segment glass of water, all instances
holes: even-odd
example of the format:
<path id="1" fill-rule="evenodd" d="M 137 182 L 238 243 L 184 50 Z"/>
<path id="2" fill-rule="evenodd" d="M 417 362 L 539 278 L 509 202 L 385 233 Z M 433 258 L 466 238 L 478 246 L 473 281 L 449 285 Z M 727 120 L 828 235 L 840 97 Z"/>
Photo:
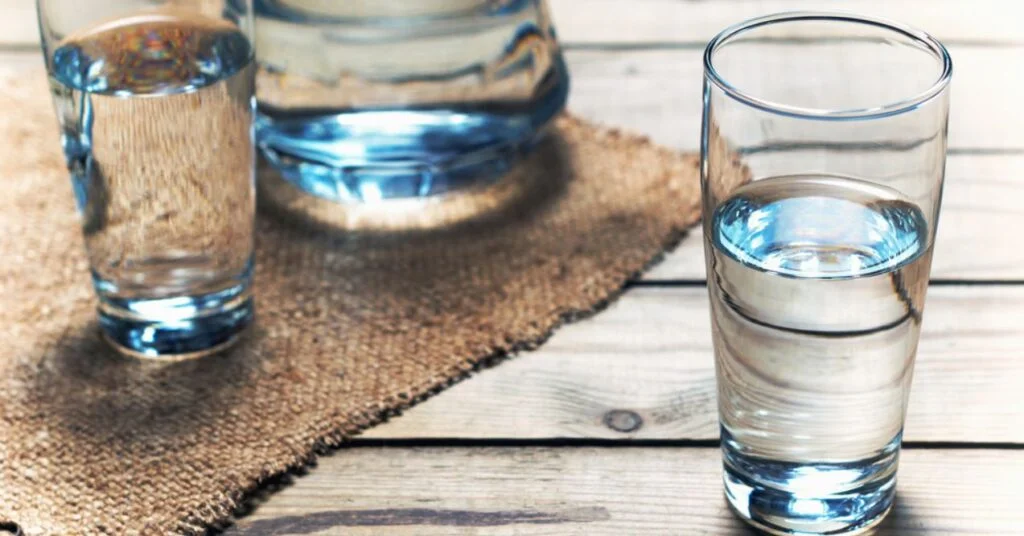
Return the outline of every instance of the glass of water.
<path id="1" fill-rule="evenodd" d="M 539 138 L 556 114 L 564 108 L 568 91 L 568 76 L 545 0 L 254 0 L 258 48 L 258 138 L 262 153 L 301 194 L 348 206 L 392 200 L 414 200 L 454 193 L 498 181 Z"/>
<path id="2" fill-rule="evenodd" d="M 786 13 L 755 19 L 724 30 L 706 48 L 702 142 L 703 224 L 717 374 L 726 496 L 731 507 L 745 522 L 773 534 L 858 534 L 880 522 L 893 505 L 898 457 L 938 218 L 944 174 L 951 60 L 943 45 L 926 33 L 894 23 L 844 14 Z M 731 178 L 739 166 L 750 180 L 739 183 Z"/>
<path id="3" fill-rule="evenodd" d="M 251 282 L 254 217 L 254 56 L 250 38 L 252 19 L 249 2 L 205 0 L 37 0 L 42 44 L 67 165 L 82 223 L 91 272 L 99 300 L 100 325 L 107 339 L 122 352 L 147 357 L 190 357 L 212 352 L 232 343 L 252 319 Z"/>

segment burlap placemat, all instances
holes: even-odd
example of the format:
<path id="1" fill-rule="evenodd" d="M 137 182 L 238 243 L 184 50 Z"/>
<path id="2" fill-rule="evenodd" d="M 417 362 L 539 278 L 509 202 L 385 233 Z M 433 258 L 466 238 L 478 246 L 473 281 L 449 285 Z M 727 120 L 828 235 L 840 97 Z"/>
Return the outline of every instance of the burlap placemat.
<path id="1" fill-rule="evenodd" d="M 555 135 L 529 160 L 514 189 L 480 216 L 410 232 L 345 231 L 264 211 L 258 224 L 257 323 L 243 344 L 223 355 L 173 364 L 154 364 L 116 356 L 99 338 L 79 223 L 58 146 L 55 121 L 41 72 L 20 81 L 0 81 L 0 166 L 4 187 L 0 205 L 0 521 L 16 522 L 26 534 L 131 534 L 202 533 L 206 525 L 227 519 L 241 499 L 264 479 L 308 462 L 321 449 L 330 447 L 511 353 L 537 346 L 560 324 L 601 308 L 637 273 L 674 244 L 699 217 L 698 159 L 693 155 L 680 155 L 638 138 L 569 118 L 559 120 Z"/>

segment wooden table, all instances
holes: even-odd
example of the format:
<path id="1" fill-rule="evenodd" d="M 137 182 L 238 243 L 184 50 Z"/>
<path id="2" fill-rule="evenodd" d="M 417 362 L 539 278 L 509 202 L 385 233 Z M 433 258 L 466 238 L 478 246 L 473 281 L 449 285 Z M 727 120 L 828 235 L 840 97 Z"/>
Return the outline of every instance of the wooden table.
<path id="1" fill-rule="evenodd" d="M 560 330 L 543 348 L 483 372 L 352 441 L 351 447 L 323 457 L 308 475 L 291 480 L 230 529 L 228 534 L 533 535 L 747 535 L 726 508 L 721 489 L 712 353 L 700 240 L 693 236 L 603 314 Z M 890 535 L 1024 534 L 1024 510 L 1019 505 L 1024 477 L 1024 324 L 1024 135 L 1024 109 L 1020 96 L 1024 58 L 1021 3 L 1007 0 L 703 0 L 550 0 L 574 79 L 570 107 L 583 116 L 647 133 L 658 142 L 689 151 L 697 148 L 700 113 L 701 52 L 705 41 L 724 26 L 755 15 L 789 9 L 839 9 L 894 18 L 930 30 L 948 45 L 955 63 L 946 195 L 905 437 L 897 508 L 880 533 Z M 30 0 L 0 0 L 0 74 L 40 64 Z"/>

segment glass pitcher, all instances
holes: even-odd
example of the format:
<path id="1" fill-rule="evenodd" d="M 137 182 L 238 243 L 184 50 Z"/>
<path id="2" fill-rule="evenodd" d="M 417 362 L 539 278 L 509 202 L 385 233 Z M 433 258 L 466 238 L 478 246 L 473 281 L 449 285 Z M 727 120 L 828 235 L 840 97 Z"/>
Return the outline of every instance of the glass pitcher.
<path id="1" fill-rule="evenodd" d="M 565 107 L 569 79 L 544 0 L 255 0 L 258 104 L 257 137 L 262 153 L 290 183 L 317 197 L 344 204 L 434 196 L 496 181 L 535 143 L 553 117 Z"/>

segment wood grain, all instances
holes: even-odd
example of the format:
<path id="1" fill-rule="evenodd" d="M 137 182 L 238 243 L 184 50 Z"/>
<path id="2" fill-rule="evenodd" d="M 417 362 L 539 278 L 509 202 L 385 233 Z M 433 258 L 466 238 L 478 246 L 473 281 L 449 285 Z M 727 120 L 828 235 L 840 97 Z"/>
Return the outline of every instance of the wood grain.
<path id="1" fill-rule="evenodd" d="M 729 23 L 776 9 L 794 2 L 723 0 L 692 2 L 676 0 L 635 0 L 645 9 L 622 9 L 619 0 L 563 0 L 552 5 L 557 19 L 564 28 L 560 34 L 565 44 L 594 42 L 590 35 L 624 40 L 642 47 L 638 50 L 576 50 L 569 53 L 574 82 L 571 107 L 583 115 L 648 134 L 657 142 L 684 149 L 697 149 L 701 107 L 702 47 L 663 50 L 642 48 L 646 45 L 662 43 L 666 39 L 635 40 L 641 36 L 657 35 L 662 24 L 673 28 L 673 38 L 702 42 Z M 1024 72 L 1024 47 L 956 44 L 950 47 L 956 66 L 950 142 L 952 148 L 1024 150 L 1024 133 L 1016 126 L 1024 123 L 1024 107 L 1017 105 L 1016 92 Z M 862 11 L 924 16 L 945 22 L 943 28 L 966 30 L 977 39 L 998 34 L 1004 25 L 1019 39 L 1019 27 L 1008 19 L 1004 2 L 997 12 L 995 1 L 981 2 L 954 18 L 924 0 L 908 2 L 886 2 L 882 0 L 859 0 L 843 3 L 846 10 L 857 11 L 858 4 L 864 4 Z M 31 0 L 0 0 L 0 44 L 30 47 L 38 42 Z M 822 9 L 833 5 L 832 1 L 795 2 Z M 1001 121 L 990 121 L 997 109 Z M 756 68 L 757 58 L 751 58 L 752 68 Z M 954 0 L 943 0 L 940 4 L 951 4 Z"/>
<path id="2" fill-rule="evenodd" d="M 660 297 L 658 290 L 636 290 L 611 312 L 559 334 L 541 353 L 524 356 L 411 411 L 408 416 L 368 433 L 372 437 L 623 437 L 602 421 L 609 410 L 624 409 L 637 412 L 645 424 L 627 437 L 656 438 L 710 438 L 716 435 L 706 304 L 702 289 L 676 289 Z M 1006 360 L 1020 343 L 1006 333 L 1022 316 L 1019 306 L 1001 298 L 1018 294 L 1016 289 L 935 289 L 932 295 L 907 437 L 916 441 L 1021 441 L 1023 435 L 1003 422 L 1022 406 L 1012 395 L 1024 382 Z M 1005 246 L 1001 237 L 986 230 L 1019 228 L 1024 221 L 1020 175 L 1024 174 L 1024 155 L 955 154 L 949 157 L 947 187 L 933 276 L 950 279 L 1016 279 L 1024 276 L 1024 251 Z M 609 122 L 632 121 L 631 128 L 656 133 L 663 118 L 656 105 L 649 113 L 629 115 L 618 110 L 632 106 L 632 100 L 616 98 L 612 74 L 624 64 L 623 56 L 644 58 L 645 69 L 661 70 L 671 59 L 660 55 L 680 52 L 575 52 L 568 54 L 576 79 L 576 99 L 590 117 Z M 943 324 L 957 329 L 955 300 L 973 302 L 984 317 L 1004 326 L 1004 333 L 993 338 L 986 331 L 967 333 L 962 341 L 946 340 L 974 352 L 958 366 L 973 377 L 970 390 L 935 371 L 940 383 L 932 388 L 920 384 L 930 368 L 929 340 L 937 317 L 949 319 Z M 649 279 L 703 279 L 703 253 L 698 230 L 649 275 Z M 0 72 L 12 72 L 41 64 L 40 55 L 34 52 L 0 54 Z M 594 355 L 586 350 L 587 340 L 601 340 L 601 334 L 625 331 L 644 335 L 609 341 L 614 350 Z M 691 115 L 700 113 L 696 92 L 687 102 Z M 636 304 L 644 304 L 636 313 L 621 312 Z M 670 98 L 666 114 L 675 112 Z"/>
<path id="3" fill-rule="evenodd" d="M 641 49 L 637 50 L 573 50 L 568 53 L 573 84 L 569 107 L 584 116 L 645 133 L 659 143 L 682 149 L 693 150 L 698 148 L 702 105 L 701 86 L 703 76 L 702 49 Z M 952 88 L 949 146 L 953 152 L 977 152 L 981 149 L 1005 151 L 1024 150 L 1024 131 L 1017 126 L 1024 123 L 1024 107 L 1018 106 L 1016 87 L 1024 78 L 1024 47 L 1003 48 L 950 46 L 955 71 Z M 751 69 L 758 69 L 758 58 L 750 57 Z"/>
<path id="4" fill-rule="evenodd" d="M 36 17 L 35 0 L 0 0 L 0 46 L 7 47 L 27 48 L 39 44 L 39 33 Z"/>
<path id="5" fill-rule="evenodd" d="M 506 438 L 715 439 L 718 435 L 713 362 L 707 296 L 704 288 L 640 288 L 634 288 L 608 310 L 585 322 L 563 328 L 539 351 L 524 354 L 409 410 L 404 416 L 365 432 L 364 438 Z M 1020 328 L 1024 313 L 1024 287 L 933 287 L 929 293 L 906 430 L 908 442 L 1024 442 L 1024 431 L 1017 424 L 1024 413 L 1024 370 L 1018 358 L 1024 335 Z"/>
<path id="6" fill-rule="evenodd" d="M 884 0 L 845 0 L 841 5 L 829 0 L 721 0 L 699 1 L 673 0 L 629 0 L 628 5 L 621 0 L 548 0 L 562 39 L 569 43 L 620 43 L 632 45 L 649 43 L 692 43 L 701 44 L 723 28 L 746 18 L 782 11 L 797 10 L 841 10 L 884 17 L 918 26 L 949 42 L 1012 44 L 1024 42 L 1019 27 L 1021 8 L 1018 3 L 1001 0 L 973 0 L 967 10 L 961 0 L 906 0 L 895 2 Z M 38 39 L 33 0 L 0 0 L 0 10 L 6 14 L 0 21 L 0 44 L 33 45 Z"/>
<path id="7" fill-rule="evenodd" d="M 617 52 L 575 51 L 567 54 L 575 78 L 571 106 L 586 117 L 651 135 L 655 141 L 694 151 L 700 122 L 699 61 L 692 51 L 639 51 Z M 1001 235 L 990 230 L 1020 228 L 1024 223 L 1024 183 L 1017 178 L 1024 175 L 1024 154 L 988 154 L 954 147 L 947 164 L 947 189 L 932 274 L 939 279 L 1007 280 L 1024 278 L 1024 249 L 1003 247 Z M 699 281 L 704 279 L 702 244 L 698 232 L 694 232 L 661 264 L 645 276 L 650 280 L 678 279 Z M 958 112 L 960 117 L 973 117 L 979 128 L 995 123 L 996 130 L 1024 125 L 1024 115 L 1017 119 L 1008 116 L 1024 112 L 1024 107 L 1006 104 L 998 114 L 1007 121 L 991 122 L 992 114 L 979 109 Z M 957 102 L 968 108 L 1014 98 L 1012 94 L 992 95 L 993 87 L 1002 84 L 977 84 L 958 90 Z M 41 65 L 40 54 L 33 52 L 11 53 L 0 53 L 0 74 Z M 961 125 L 961 129 L 975 129 L 974 125 Z M 958 123 L 953 124 L 953 137 L 957 134 Z M 984 49 L 995 55 L 999 51 Z"/>
<path id="8" fill-rule="evenodd" d="M 567 43 L 617 43 L 631 46 L 669 43 L 702 45 L 722 29 L 745 19 L 785 11 L 810 10 L 837 10 L 886 18 L 919 27 L 950 43 L 978 44 L 982 43 L 1011 44 L 1024 44 L 1019 25 L 1022 8 L 1019 3 L 1002 0 L 974 0 L 968 6 L 961 0 L 844 0 L 840 2 L 833 0 L 631 0 L 549 0 L 560 35 Z"/>
<path id="9" fill-rule="evenodd" d="M 586 448 L 380 449 L 364 448 L 341 451 L 322 459 L 317 470 L 302 478 L 299 485 L 285 489 L 226 533 L 233 536 L 278 535 L 474 535 L 556 535 L 619 536 L 623 534 L 709 536 L 746 536 L 750 534 L 729 512 L 722 497 L 719 451 L 711 448 Z M 1024 451 L 905 450 L 900 465 L 897 506 L 878 534 L 886 536 L 928 535 L 932 536 L 1017 534 L 1024 517 L 1014 492 L 1024 475 Z"/>
<path id="10" fill-rule="evenodd" d="M 1024 155 L 951 154 L 947 158 L 946 184 L 932 268 L 932 278 L 948 280 L 1024 280 L 1024 249 L 1006 247 L 1006 231 L 1024 228 L 1024 180 Z M 701 230 L 695 229 L 664 261 L 646 274 L 643 279 L 704 281 L 705 271 Z"/>
<path id="11" fill-rule="evenodd" d="M 35 50 L 25 51 L 0 51 L 0 76 L 10 76 L 19 73 L 26 72 L 30 72 L 34 69 L 37 75 L 42 74 L 43 62 L 43 58 L 41 53 Z M 0 11 L 0 19 L 2 19 L 2 11 Z"/>
<path id="12" fill-rule="evenodd" d="M 724 26 L 758 14 L 789 9 L 841 9 L 890 17 L 920 26 L 951 44 L 956 66 L 946 202 L 933 274 L 941 278 L 1016 279 L 1024 277 L 1022 252 L 983 231 L 1019 228 L 1024 221 L 1020 213 L 1024 111 L 1014 98 L 1024 64 L 1017 2 L 974 0 L 966 10 L 961 0 L 849 0 L 838 6 L 829 0 L 633 0 L 625 10 L 623 0 L 550 0 L 574 75 L 572 107 L 588 117 L 647 133 L 657 141 L 682 149 L 695 149 L 700 107 L 700 46 Z M 605 535 L 642 534 L 747 535 L 721 500 L 718 450 L 701 448 L 471 449 L 357 449 L 322 458 L 319 469 L 279 494 L 231 530 L 229 534 Z M 715 438 L 714 389 L 706 300 L 703 288 L 637 288 L 601 316 L 564 329 L 542 349 L 487 371 L 368 433 L 365 438 L 517 438 L 586 437 L 648 439 Z M 1023 411 L 1024 372 L 1018 362 L 1024 306 L 1024 287 L 968 287 L 932 288 L 908 421 L 909 441 L 1024 442 L 1016 423 Z M 898 506 L 881 535 L 1015 534 L 1024 522 L 1014 491 L 1024 477 L 1024 450 L 908 450 L 903 455 Z M 32 0 L 0 0 L 0 46 L 31 50 L 28 54 L 0 54 L 0 74 L 40 65 Z M 700 241 L 692 237 L 648 277 L 699 280 L 704 276 Z"/>
<path id="13" fill-rule="evenodd" d="M 992 229 L 1012 229 L 1024 226 L 1024 185 L 1016 178 L 1024 174 L 1024 129 L 1024 107 L 1018 106 L 1014 88 L 1019 86 L 1024 70 L 1010 67 L 1024 65 L 1024 47 L 1003 48 L 952 46 L 956 66 L 950 124 L 950 152 L 947 162 L 947 186 L 932 273 L 938 279 L 1024 280 L 1024 250 L 1002 247 L 1002 237 Z M 569 106 L 584 117 L 644 133 L 657 142 L 685 150 L 697 150 L 701 117 L 701 51 L 687 50 L 578 50 L 567 53 L 574 82 Z M 646 276 L 649 280 L 673 279 L 704 280 L 702 245 L 698 233 L 693 233 L 666 261 Z"/>

